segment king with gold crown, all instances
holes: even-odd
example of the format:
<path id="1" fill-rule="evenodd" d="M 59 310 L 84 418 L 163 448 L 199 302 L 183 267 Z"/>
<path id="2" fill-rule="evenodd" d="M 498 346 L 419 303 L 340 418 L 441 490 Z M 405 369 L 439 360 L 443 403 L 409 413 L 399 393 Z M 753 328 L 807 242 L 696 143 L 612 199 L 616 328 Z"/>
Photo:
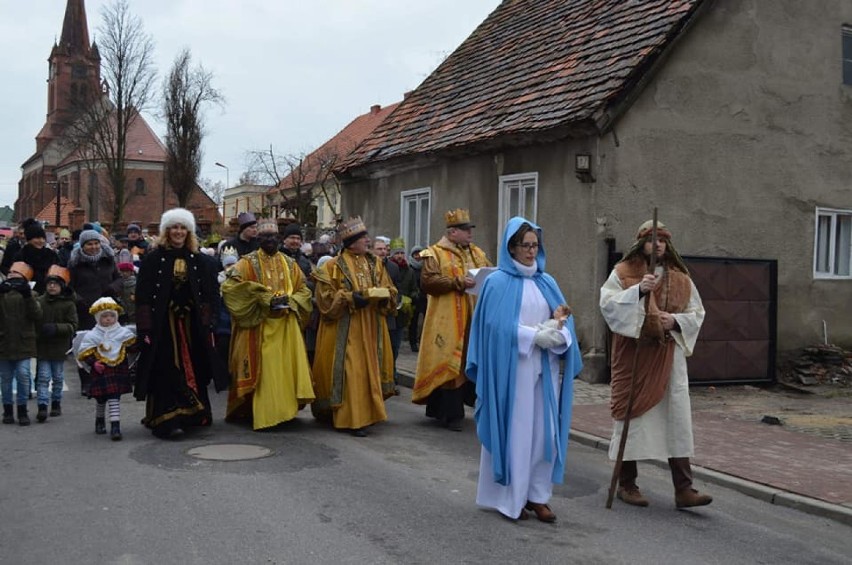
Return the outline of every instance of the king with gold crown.
<path id="1" fill-rule="evenodd" d="M 451 430 L 461 431 L 464 414 L 464 400 L 473 398 L 472 385 L 464 376 L 466 341 L 475 303 L 475 297 L 465 291 L 474 286 L 474 280 L 469 274 L 469 270 L 492 265 L 484 251 L 472 243 L 473 226 L 468 209 L 458 208 L 445 212 L 446 233 L 438 242 L 422 251 L 421 289 L 429 295 L 418 360 L 412 402 L 426 405 L 426 414 Z"/>

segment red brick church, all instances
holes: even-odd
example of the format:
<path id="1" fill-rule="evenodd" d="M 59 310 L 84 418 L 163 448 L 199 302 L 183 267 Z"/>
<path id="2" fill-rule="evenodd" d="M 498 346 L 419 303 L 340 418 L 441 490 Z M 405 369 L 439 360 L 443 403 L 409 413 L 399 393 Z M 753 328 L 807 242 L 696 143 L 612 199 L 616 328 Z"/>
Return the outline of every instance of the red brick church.
<path id="1" fill-rule="evenodd" d="M 100 56 L 96 44 L 90 44 L 84 0 L 68 0 L 59 44 L 53 45 L 48 61 L 47 112 L 45 124 L 36 136 L 36 151 L 23 164 L 15 210 L 17 221 L 33 216 L 54 228 L 59 214 L 59 226 L 77 230 L 86 221 L 98 220 L 104 225 L 110 225 L 112 220 L 106 176 L 83 158 L 78 150 L 63 140 L 63 134 L 74 116 L 73 109 L 77 100 L 85 100 L 95 93 L 105 94 L 100 72 Z M 136 223 L 153 232 L 164 210 L 177 206 L 177 199 L 167 179 L 165 170 L 166 152 L 164 145 L 140 114 L 128 130 L 125 168 L 128 186 L 125 193 L 128 198 L 122 223 L 112 230 L 120 233 L 127 223 Z M 203 230 L 220 221 L 216 204 L 198 187 L 187 205 L 195 214 Z"/>

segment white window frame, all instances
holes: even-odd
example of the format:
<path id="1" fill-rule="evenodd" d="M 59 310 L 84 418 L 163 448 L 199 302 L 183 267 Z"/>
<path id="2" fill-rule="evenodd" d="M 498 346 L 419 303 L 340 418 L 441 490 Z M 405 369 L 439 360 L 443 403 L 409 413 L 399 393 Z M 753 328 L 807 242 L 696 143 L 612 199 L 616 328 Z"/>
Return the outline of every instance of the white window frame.
<path id="1" fill-rule="evenodd" d="M 814 248 L 813 275 L 814 279 L 823 279 L 852 280 L 852 268 L 849 275 L 844 275 L 836 274 L 835 269 L 836 260 L 838 253 L 844 253 L 843 249 L 836 249 L 837 243 L 838 217 L 847 216 L 852 218 L 852 210 L 825 208 L 817 207 L 815 213 L 814 236 Z M 821 217 L 825 217 L 830 218 L 829 237 L 827 243 L 829 247 L 828 252 L 828 263 L 830 271 L 818 271 L 818 261 L 820 256 L 819 225 Z M 849 256 L 848 260 L 852 265 L 852 243 L 845 251 Z"/>
<path id="2" fill-rule="evenodd" d="M 498 230 L 498 248 L 500 243 L 499 238 L 502 237 L 502 230 L 510 218 L 519 214 L 537 224 L 538 178 L 538 172 L 531 173 L 522 173 L 506 175 L 500 175 L 499 180 Z M 519 189 L 519 210 L 509 210 L 509 189 L 516 185 Z M 530 188 L 534 191 L 533 200 L 533 209 L 531 212 L 525 209 L 526 193 Z"/>
<path id="3" fill-rule="evenodd" d="M 421 188 L 406 190 L 400 192 L 400 235 L 407 240 L 405 242 L 408 250 L 417 245 L 427 247 L 431 241 L 431 212 L 432 190 L 430 186 Z M 407 204 L 412 199 L 419 200 L 424 197 L 428 202 L 428 210 L 424 217 L 415 218 L 415 223 L 425 223 L 426 233 L 426 242 L 408 241 L 408 229 L 410 221 Z M 416 214 L 420 217 L 421 206 L 416 206 Z M 421 231 L 416 228 L 415 233 Z"/>

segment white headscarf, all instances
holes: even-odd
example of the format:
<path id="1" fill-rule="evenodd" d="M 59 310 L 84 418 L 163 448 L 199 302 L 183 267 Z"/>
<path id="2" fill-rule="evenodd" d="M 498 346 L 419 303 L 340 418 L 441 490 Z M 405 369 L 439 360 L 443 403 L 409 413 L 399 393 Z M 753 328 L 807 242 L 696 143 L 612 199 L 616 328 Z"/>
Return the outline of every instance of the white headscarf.
<path id="1" fill-rule="evenodd" d="M 93 304 L 91 310 L 96 310 L 93 314 L 98 324 L 86 333 L 80 343 L 77 353 L 78 359 L 93 353 L 96 359 L 110 366 L 116 366 L 125 360 L 126 354 L 126 347 L 132 345 L 135 341 L 135 334 L 129 329 L 119 324 L 117 320 L 119 313 L 120 306 L 110 298 L 101 298 Z M 100 319 L 105 312 L 110 312 L 116 315 L 116 322 L 108 327 L 100 325 Z"/>

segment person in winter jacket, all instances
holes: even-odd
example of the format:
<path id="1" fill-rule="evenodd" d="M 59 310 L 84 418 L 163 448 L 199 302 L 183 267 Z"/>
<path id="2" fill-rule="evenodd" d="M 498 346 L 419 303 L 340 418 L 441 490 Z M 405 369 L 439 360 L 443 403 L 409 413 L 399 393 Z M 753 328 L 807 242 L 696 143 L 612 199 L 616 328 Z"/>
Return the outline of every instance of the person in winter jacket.
<path id="1" fill-rule="evenodd" d="M 30 266 L 33 271 L 34 291 L 38 294 L 43 294 L 45 290 L 45 279 L 50 266 L 60 263 L 57 253 L 47 245 L 47 235 L 41 224 L 35 220 L 26 220 L 24 230 L 26 243 L 12 260 L 23 262 Z"/>
<path id="2" fill-rule="evenodd" d="M 78 323 L 74 292 L 68 285 L 70 281 L 70 271 L 55 264 L 48 270 L 46 278 L 46 293 L 37 299 L 42 313 L 37 339 L 37 366 L 36 377 L 38 413 L 36 421 L 43 423 L 48 418 L 48 401 L 50 401 L 50 417 L 57 417 L 61 415 L 61 405 L 64 381 L 63 367 L 66 355 L 76 331 Z"/>
<path id="3" fill-rule="evenodd" d="M 30 425 L 27 404 L 29 395 L 31 376 L 30 371 L 30 359 L 36 356 L 36 336 L 35 327 L 41 316 L 40 306 L 34 296 L 29 284 L 33 276 L 33 268 L 22 262 L 16 262 L 10 266 L 8 278 L 0 284 L 0 387 L 2 391 L 3 413 L 2 421 L 5 425 L 14 423 L 12 389 L 12 379 L 17 381 L 17 416 L 20 427 Z"/>

